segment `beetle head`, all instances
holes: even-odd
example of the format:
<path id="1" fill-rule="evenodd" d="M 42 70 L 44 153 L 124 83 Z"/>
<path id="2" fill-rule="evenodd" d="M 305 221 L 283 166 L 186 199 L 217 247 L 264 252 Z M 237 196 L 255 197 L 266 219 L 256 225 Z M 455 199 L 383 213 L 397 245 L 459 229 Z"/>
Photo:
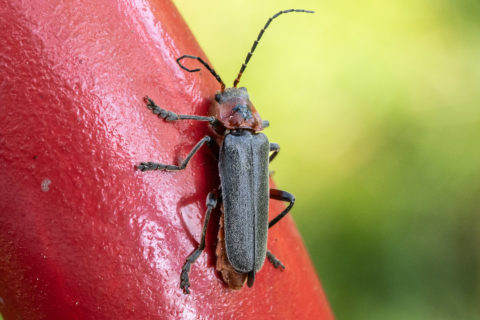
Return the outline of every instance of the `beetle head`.
<path id="1" fill-rule="evenodd" d="M 262 121 L 258 113 L 251 102 L 246 88 L 242 87 L 238 88 L 226 88 L 223 92 L 217 92 L 211 106 L 211 114 L 222 123 L 225 128 L 230 129 L 250 129 L 254 131 L 258 131 L 262 130 Z"/>

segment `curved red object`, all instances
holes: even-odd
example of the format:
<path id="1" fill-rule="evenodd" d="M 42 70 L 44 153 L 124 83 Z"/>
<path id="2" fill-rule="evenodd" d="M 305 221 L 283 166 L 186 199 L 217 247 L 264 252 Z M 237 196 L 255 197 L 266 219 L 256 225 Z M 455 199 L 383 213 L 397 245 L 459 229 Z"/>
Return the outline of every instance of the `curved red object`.
<path id="1" fill-rule="evenodd" d="M 299 234 L 289 216 L 272 229 L 269 236 L 269 247 L 287 268 L 283 273 L 267 263 L 257 275 L 254 287 L 235 291 L 226 287 L 215 270 L 215 239 L 218 226 L 218 210 L 212 216 L 206 250 L 191 268 L 191 295 L 184 295 L 179 287 L 180 270 L 186 258 L 195 248 L 200 237 L 207 193 L 218 185 L 217 163 L 206 148 L 193 158 L 186 170 L 179 172 L 137 172 L 133 167 L 141 161 L 176 163 L 209 131 L 208 124 L 188 121 L 167 123 L 154 117 L 141 100 L 147 94 L 159 104 L 178 113 L 206 115 L 212 96 L 220 86 L 208 72 L 187 73 L 179 68 L 174 59 L 183 54 L 204 55 L 174 6 L 168 1 L 99 1 L 2 1 L 0 12 L 1 117 L 0 125 L 0 311 L 6 319 L 278 319 L 332 319 L 332 314 Z M 285 204 L 272 201 L 272 215 L 282 209 Z"/>

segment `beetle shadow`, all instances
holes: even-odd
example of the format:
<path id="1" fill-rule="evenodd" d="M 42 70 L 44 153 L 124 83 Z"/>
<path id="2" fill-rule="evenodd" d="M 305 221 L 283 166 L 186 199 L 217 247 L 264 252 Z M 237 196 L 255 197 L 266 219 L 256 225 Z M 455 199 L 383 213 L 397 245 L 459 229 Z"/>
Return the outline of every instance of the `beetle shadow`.
<path id="1" fill-rule="evenodd" d="M 185 208 L 192 205 L 199 207 L 204 210 L 200 214 L 201 218 L 199 222 L 198 222 L 202 231 L 207 208 L 203 200 L 201 206 L 197 206 L 198 202 L 198 195 L 193 194 L 180 198 L 177 207 L 177 214 L 180 218 L 181 224 L 187 235 L 189 240 L 192 245 L 192 249 L 189 254 L 193 253 L 199 246 L 201 239 L 201 232 L 197 235 L 194 235 L 186 217 L 186 213 Z M 217 242 L 217 237 L 221 212 L 219 209 L 220 203 L 211 213 L 205 239 L 206 243 L 205 248 L 202 254 L 207 254 L 207 265 L 210 267 L 216 265 L 216 259 L 215 250 Z"/>
<path id="2" fill-rule="evenodd" d="M 168 161 L 175 165 L 176 165 L 180 166 L 182 162 L 187 156 L 189 152 L 190 151 L 188 146 L 183 143 L 179 143 L 174 147 L 172 151 L 172 155 L 173 155 Z"/>

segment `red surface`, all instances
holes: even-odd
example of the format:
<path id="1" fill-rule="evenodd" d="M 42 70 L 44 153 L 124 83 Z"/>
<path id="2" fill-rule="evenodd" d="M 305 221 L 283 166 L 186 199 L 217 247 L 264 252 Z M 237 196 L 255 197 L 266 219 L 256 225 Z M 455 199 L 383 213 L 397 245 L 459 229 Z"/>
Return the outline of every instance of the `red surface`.
<path id="1" fill-rule="evenodd" d="M 276 270 L 268 262 L 258 274 L 254 287 L 235 291 L 226 288 L 215 270 L 214 245 L 218 220 L 218 210 L 212 217 L 206 251 L 191 269 L 191 295 L 184 295 L 179 287 L 180 271 L 187 255 L 193 251 L 200 236 L 207 193 L 218 184 L 216 163 L 207 148 L 198 153 L 183 172 L 136 172 L 133 166 L 142 161 L 176 162 L 178 157 L 184 157 L 196 142 L 209 131 L 207 124 L 191 122 L 166 123 L 153 116 L 141 100 L 146 93 L 161 105 L 176 112 L 190 114 L 207 114 L 210 99 L 219 85 L 206 71 L 188 75 L 176 65 L 175 58 L 183 54 L 204 55 L 174 6 L 168 1 L 14 1 L 0 2 L 0 64 L 1 68 L 0 151 L 0 310 L 5 319 L 240 319 L 246 318 L 299 319 L 332 319 L 330 309 L 300 237 L 290 217 L 279 223 L 270 233 L 269 248 L 288 268 L 283 272 Z M 285 204 L 272 201 L 272 215 L 280 211 Z"/>

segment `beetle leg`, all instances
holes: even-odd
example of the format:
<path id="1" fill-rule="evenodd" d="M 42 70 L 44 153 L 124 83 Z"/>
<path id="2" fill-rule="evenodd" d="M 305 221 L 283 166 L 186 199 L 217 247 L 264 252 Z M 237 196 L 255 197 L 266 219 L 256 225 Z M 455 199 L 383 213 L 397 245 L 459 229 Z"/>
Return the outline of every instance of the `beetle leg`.
<path id="1" fill-rule="evenodd" d="M 211 144 L 213 140 L 210 136 L 206 136 L 198 142 L 187 156 L 182 162 L 179 166 L 175 165 L 170 165 L 152 162 L 143 162 L 138 165 L 137 169 L 141 171 L 163 170 L 170 171 L 176 171 L 185 169 L 188 163 L 193 156 L 205 142 Z"/>
<path id="2" fill-rule="evenodd" d="M 183 289 L 185 294 L 190 294 L 189 286 L 190 288 L 189 273 L 192 265 L 198 258 L 205 247 L 205 238 L 208 224 L 211 212 L 217 205 L 217 199 L 214 193 L 210 192 L 207 197 L 207 201 L 206 202 L 207 208 L 204 221 L 200 243 L 197 249 L 193 253 L 188 256 L 184 265 L 182 269 L 180 280 L 180 288 Z"/>
<path id="3" fill-rule="evenodd" d="M 280 190 L 276 189 L 270 189 L 270 198 L 277 200 L 289 201 L 290 202 L 289 206 L 285 209 L 273 219 L 269 223 L 269 229 L 274 225 L 280 220 L 290 211 L 293 206 L 295 201 L 295 197 L 291 194 L 285 191 Z M 285 269 L 285 267 L 280 260 L 279 260 L 267 249 L 267 256 L 268 260 L 272 263 L 275 268 Z"/>
<path id="4" fill-rule="evenodd" d="M 213 137 L 207 144 L 207 145 L 210 149 L 212 153 L 212 154 L 218 163 L 219 157 L 219 155 L 220 147 L 216 140 Z"/>
<path id="5" fill-rule="evenodd" d="M 280 150 L 280 148 L 279 144 L 275 143 L 270 143 L 270 151 L 273 151 L 269 158 L 269 162 L 270 162 L 276 157 Z"/>
<path id="6" fill-rule="evenodd" d="M 270 198 L 277 200 L 287 201 L 290 202 L 290 203 L 286 209 L 285 209 L 273 219 L 269 222 L 269 228 L 270 228 L 274 225 L 280 220 L 290 211 L 293 206 L 295 201 L 295 197 L 291 194 L 285 191 L 280 190 L 276 189 L 270 189 Z"/>
<path id="7" fill-rule="evenodd" d="M 253 285 L 255 280 L 255 270 L 253 270 L 249 272 L 247 278 L 248 276 L 247 280 L 247 284 L 250 289 Z"/>
<path id="8" fill-rule="evenodd" d="M 275 268 L 278 268 L 285 269 L 285 267 L 280 260 L 278 260 L 268 249 L 267 252 L 267 256 L 268 260 L 272 263 Z"/>
<path id="9" fill-rule="evenodd" d="M 201 116 L 193 115 L 179 115 L 171 111 L 166 110 L 156 105 L 154 101 L 147 96 L 144 98 L 147 108 L 151 110 L 154 114 L 163 119 L 167 121 L 187 120 L 191 120 L 206 121 L 212 124 L 216 121 L 214 117 Z"/>
<path id="10" fill-rule="evenodd" d="M 268 120 L 263 120 L 262 123 L 262 129 L 264 129 L 270 126 L 270 124 Z"/>

